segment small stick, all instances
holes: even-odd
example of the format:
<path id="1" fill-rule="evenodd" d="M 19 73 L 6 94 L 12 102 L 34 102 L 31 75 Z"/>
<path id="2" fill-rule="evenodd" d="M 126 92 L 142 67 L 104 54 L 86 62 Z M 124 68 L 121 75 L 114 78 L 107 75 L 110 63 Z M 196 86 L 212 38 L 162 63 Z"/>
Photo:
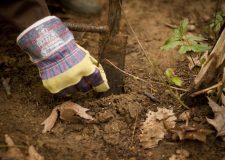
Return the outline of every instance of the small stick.
<path id="1" fill-rule="evenodd" d="M 139 80 L 145 83 L 147 83 L 147 81 L 141 78 L 131 74 L 121 69 L 115 65 L 110 61 L 107 59 L 105 59 L 108 63 L 118 70 L 126 75 L 131 77 L 135 79 L 135 80 Z M 177 90 L 187 92 L 187 90 L 185 89 L 176 87 L 170 86 L 171 88 Z M 165 86 L 165 84 L 163 83 L 151 80 L 150 81 L 150 82 L 158 84 Z M 154 92 L 155 90 L 156 92 L 156 90 L 152 88 Z"/>
<path id="2" fill-rule="evenodd" d="M 160 103 L 154 96 L 146 91 L 144 91 L 144 95 L 148 97 L 148 98 L 154 102 Z"/>
<path id="3" fill-rule="evenodd" d="M 0 144 L 0 148 L 22 148 L 27 149 L 28 147 L 20 145 L 12 145 L 8 146 L 10 145 Z"/>
<path id="4" fill-rule="evenodd" d="M 203 94 L 210 90 L 214 89 L 223 85 L 223 84 L 221 81 L 216 84 L 212 86 L 201 90 L 193 93 L 189 96 L 194 97 L 195 97 L 199 95 Z"/>
<path id="5" fill-rule="evenodd" d="M 138 77 L 126 72 L 127 71 L 125 71 L 121 69 L 115 65 L 110 61 L 108 59 L 104 59 L 109 63 L 115 68 L 126 75 L 127 75 L 135 79 L 135 80 L 139 80 L 145 83 L 147 83 L 147 81 L 143 79 Z"/>
<path id="6" fill-rule="evenodd" d="M 170 28 L 175 29 L 179 26 L 177 26 L 172 24 L 167 23 L 163 23 L 164 25 Z"/>
<path id="7" fill-rule="evenodd" d="M 177 90 L 185 92 L 189 91 L 186 89 L 180 88 L 172 86 L 170 86 L 171 88 Z M 150 82 L 162 85 L 166 86 L 165 85 L 164 83 L 151 80 L 149 80 Z"/>

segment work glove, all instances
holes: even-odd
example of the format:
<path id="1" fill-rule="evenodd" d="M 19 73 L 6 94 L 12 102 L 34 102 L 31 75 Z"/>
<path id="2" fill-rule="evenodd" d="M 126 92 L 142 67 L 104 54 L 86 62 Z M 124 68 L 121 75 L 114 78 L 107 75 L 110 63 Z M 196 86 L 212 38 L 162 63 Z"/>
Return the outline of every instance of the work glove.
<path id="1" fill-rule="evenodd" d="M 38 67 L 40 76 L 42 80 L 44 87 L 52 93 L 57 93 L 70 94 L 74 92 L 79 91 L 85 92 L 93 89 L 98 92 L 106 92 L 109 88 L 105 74 L 101 65 L 97 66 L 97 62 L 89 53 L 89 52 L 77 44 L 76 43 L 73 35 L 60 19 L 54 16 L 48 16 L 38 21 L 23 31 L 17 38 L 17 42 L 20 47 L 29 55 L 31 61 Z"/>

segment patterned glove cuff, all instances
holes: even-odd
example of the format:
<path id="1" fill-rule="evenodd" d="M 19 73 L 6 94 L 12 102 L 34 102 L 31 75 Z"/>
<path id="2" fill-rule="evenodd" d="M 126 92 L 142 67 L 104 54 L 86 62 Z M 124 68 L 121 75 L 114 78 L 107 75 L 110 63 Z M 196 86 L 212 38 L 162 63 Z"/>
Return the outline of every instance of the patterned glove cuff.
<path id="1" fill-rule="evenodd" d="M 29 27 L 20 34 L 17 38 L 17 42 L 20 47 L 26 52 L 27 52 L 30 57 L 32 62 L 37 63 L 41 61 L 46 59 L 52 55 L 58 50 L 69 43 L 73 40 L 74 42 L 74 38 L 72 34 L 68 29 L 62 22 L 60 19 L 54 16 L 48 16 L 38 21 Z"/>

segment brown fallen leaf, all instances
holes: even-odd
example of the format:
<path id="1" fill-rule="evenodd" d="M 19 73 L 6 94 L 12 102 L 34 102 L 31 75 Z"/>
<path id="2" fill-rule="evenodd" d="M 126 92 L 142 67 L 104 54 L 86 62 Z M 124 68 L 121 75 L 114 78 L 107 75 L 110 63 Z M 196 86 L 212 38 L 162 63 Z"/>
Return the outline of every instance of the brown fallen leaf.
<path id="1" fill-rule="evenodd" d="M 208 129 L 201 129 L 200 127 L 200 129 L 184 125 L 180 126 L 170 130 L 171 133 L 173 133 L 173 139 L 179 138 L 179 140 L 199 140 L 197 141 L 205 142 L 207 138 L 207 134 L 208 135 L 212 133 L 213 133 L 213 131 Z"/>
<path id="2" fill-rule="evenodd" d="M 208 96 L 208 103 L 214 113 L 214 119 L 212 119 L 206 118 L 208 123 L 214 126 L 217 131 L 217 136 L 224 136 L 225 134 L 225 106 L 223 105 L 219 105 L 210 98 Z M 222 101 L 224 101 L 223 98 Z"/>
<path id="3" fill-rule="evenodd" d="M 141 127 L 141 133 L 139 137 L 141 143 L 144 148 L 152 148 L 158 145 L 159 141 L 162 140 L 167 132 L 168 129 L 174 128 L 176 123 L 175 120 L 177 119 L 174 114 L 173 111 L 165 108 L 158 108 L 158 110 L 157 112 L 149 111 L 147 114 L 147 118 Z"/>
<path id="4" fill-rule="evenodd" d="M 82 107 L 79 105 L 70 101 L 66 102 L 62 104 L 58 107 L 58 109 L 60 113 L 60 118 L 63 120 L 69 120 L 73 119 L 74 115 L 77 115 L 81 117 L 82 118 L 89 120 L 94 120 L 94 118 L 86 113 L 89 109 Z"/>
<path id="5" fill-rule="evenodd" d="M 188 126 L 189 122 L 190 117 L 191 119 L 191 114 L 190 110 L 188 110 L 183 112 L 179 115 L 178 119 L 180 119 L 182 121 L 186 121 L 186 126 Z"/>
<path id="6" fill-rule="evenodd" d="M 5 155 L 5 158 L 14 158 L 18 160 L 24 160 L 25 158 L 25 157 L 19 148 L 16 146 L 11 137 L 6 134 L 5 135 L 5 143 L 7 144 L 8 148 L 8 149 Z"/>
<path id="7" fill-rule="evenodd" d="M 28 150 L 29 156 L 28 155 L 27 160 L 44 160 L 44 157 L 39 154 L 35 149 L 34 146 L 30 145 L 32 146 L 29 146 Z"/>
<path id="8" fill-rule="evenodd" d="M 51 131 L 51 130 L 54 126 L 58 117 L 58 113 L 60 115 L 60 119 L 64 120 L 69 121 L 73 120 L 75 115 L 77 115 L 85 119 L 90 120 L 94 120 L 94 118 L 86 113 L 89 109 L 82 107 L 79 105 L 70 101 L 67 101 L 62 104 L 55 107 L 52 111 L 49 117 L 43 122 L 42 121 L 42 125 L 44 125 L 44 129 L 43 129 L 42 133 L 47 133 L 45 132 Z"/>
<path id="9" fill-rule="evenodd" d="M 190 155 L 190 154 L 187 150 L 183 149 L 177 149 L 175 154 L 174 154 L 168 159 L 171 160 L 186 160 Z"/>
<path id="10" fill-rule="evenodd" d="M 187 58 L 189 61 L 189 62 L 188 66 L 190 70 L 194 70 L 192 69 L 196 67 L 201 67 L 204 63 L 208 57 L 208 51 L 206 52 L 200 56 L 190 57 L 192 56 L 187 56 Z"/>
<path id="11" fill-rule="evenodd" d="M 8 149 L 6 153 L 1 155 L 0 159 L 1 158 L 11 159 L 20 160 L 44 160 L 44 157 L 43 157 L 35 150 L 34 146 L 29 146 L 28 150 L 29 156 L 25 156 L 25 154 L 23 154 L 21 150 L 16 146 L 11 137 L 6 134 L 5 137 L 5 142 L 7 145 Z"/>
<path id="12" fill-rule="evenodd" d="M 189 62 L 188 66 L 190 70 L 193 70 L 193 68 L 198 67 L 201 65 L 200 60 L 199 62 L 199 57 L 197 56 L 193 58 L 189 56 L 187 56 L 187 58 L 189 61 Z"/>
<path id="13" fill-rule="evenodd" d="M 43 128 L 42 133 L 45 133 L 51 130 L 54 126 L 58 116 L 58 108 L 57 107 L 53 109 L 49 117 L 40 124 L 43 125 L 44 125 L 44 130 Z"/>

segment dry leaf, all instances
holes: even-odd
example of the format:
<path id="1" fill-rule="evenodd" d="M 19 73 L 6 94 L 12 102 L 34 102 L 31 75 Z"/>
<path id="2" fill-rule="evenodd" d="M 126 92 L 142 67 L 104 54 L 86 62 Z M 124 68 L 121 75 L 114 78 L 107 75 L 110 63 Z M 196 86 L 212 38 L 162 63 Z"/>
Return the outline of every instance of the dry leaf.
<path id="1" fill-rule="evenodd" d="M 174 128 L 176 123 L 175 120 L 177 119 L 174 114 L 173 111 L 165 108 L 158 108 L 158 110 L 157 112 L 149 111 L 147 114 L 147 118 L 143 124 L 141 128 L 141 133 L 139 137 L 143 147 L 146 148 L 152 148 L 158 145 L 159 141 L 163 139 L 165 134 L 166 134 L 168 129 Z"/>
<path id="2" fill-rule="evenodd" d="M 6 154 L 3 154 L 3 158 L 9 159 L 22 160 L 44 160 L 44 156 L 43 158 L 35 149 L 34 146 L 29 146 L 28 152 L 29 154 L 30 155 L 26 157 L 22 152 L 14 143 L 11 137 L 6 134 L 5 137 L 5 143 L 6 143 L 8 147 L 8 152 L 7 150 Z"/>
<path id="3" fill-rule="evenodd" d="M 73 120 L 75 115 L 77 115 L 85 119 L 90 120 L 94 120 L 94 118 L 86 113 L 89 109 L 82 107 L 79 105 L 70 101 L 66 102 L 64 102 L 64 103 L 60 105 L 55 107 L 48 118 L 41 124 L 44 125 L 44 129 L 43 129 L 42 133 L 45 133 L 51 130 L 54 126 L 56 122 L 58 115 L 58 111 L 60 115 L 60 119 L 69 121 Z"/>
<path id="4" fill-rule="evenodd" d="M 89 109 L 82 107 L 79 105 L 70 101 L 69 101 L 67 102 L 66 102 L 59 106 L 58 111 L 59 109 L 60 114 L 60 118 L 64 120 L 69 120 L 73 119 L 74 115 L 77 115 L 85 119 L 90 120 L 94 120 L 94 118 L 86 113 Z"/>
<path id="5" fill-rule="evenodd" d="M 10 158 L 14 158 L 19 160 L 23 160 L 25 158 L 23 154 L 19 148 L 17 147 L 16 146 L 13 141 L 11 137 L 6 134 L 5 135 L 5 142 L 9 148 L 8 149 L 7 153 L 6 153 L 5 157 Z"/>
<path id="6" fill-rule="evenodd" d="M 190 111 L 188 110 L 186 111 L 184 111 L 184 112 L 180 114 L 178 118 L 183 121 L 186 121 L 190 119 Z"/>
<path id="7" fill-rule="evenodd" d="M 212 125 L 214 126 L 217 131 L 217 136 L 224 136 L 225 134 L 225 107 L 224 105 L 220 106 L 215 102 L 212 99 L 208 98 L 209 104 L 209 105 L 214 113 L 215 118 L 213 119 L 211 119 L 207 118 L 207 122 Z"/>
<path id="8" fill-rule="evenodd" d="M 42 133 L 45 133 L 51 130 L 55 124 L 56 121 L 58 116 L 58 107 L 57 107 L 53 109 L 50 115 L 45 121 L 40 124 L 43 125 L 44 125 L 44 129 L 43 129 Z"/>
<path id="9" fill-rule="evenodd" d="M 187 56 L 187 58 L 189 61 L 189 62 L 188 66 L 190 70 L 193 70 L 193 68 L 201 65 L 200 60 L 199 62 L 199 57 L 197 56 L 193 58 L 189 56 Z"/>
<path id="10" fill-rule="evenodd" d="M 179 139 L 180 140 L 197 140 L 203 142 L 205 142 L 207 137 L 207 135 L 211 134 L 212 133 L 214 132 L 208 129 L 199 129 L 192 127 L 184 125 L 183 125 L 181 126 L 180 126 L 170 130 L 171 133 L 173 133 L 173 137 L 175 140 L 177 136 Z"/>
<path id="11" fill-rule="evenodd" d="M 39 154 L 35 149 L 34 146 L 30 145 L 32 146 L 29 146 L 28 150 L 29 156 L 28 155 L 27 160 L 44 160 L 44 157 Z"/>
<path id="12" fill-rule="evenodd" d="M 191 116 L 189 115 L 191 114 L 189 110 L 185 111 L 184 112 L 180 114 L 178 118 L 183 121 L 186 121 L 186 126 L 188 126 L 189 120 Z"/>
<path id="13" fill-rule="evenodd" d="M 192 69 L 196 67 L 201 67 L 204 63 L 207 59 L 208 57 L 208 51 L 206 51 L 201 57 L 197 56 L 193 57 L 189 56 L 187 56 L 188 61 L 189 59 L 189 64 L 188 65 L 190 70 L 194 70 Z M 202 63 L 203 61 L 203 64 Z"/>
<path id="14" fill-rule="evenodd" d="M 186 160 L 190 155 L 188 151 L 183 149 L 180 149 L 176 150 L 176 153 L 172 155 L 169 159 L 170 160 Z"/>

